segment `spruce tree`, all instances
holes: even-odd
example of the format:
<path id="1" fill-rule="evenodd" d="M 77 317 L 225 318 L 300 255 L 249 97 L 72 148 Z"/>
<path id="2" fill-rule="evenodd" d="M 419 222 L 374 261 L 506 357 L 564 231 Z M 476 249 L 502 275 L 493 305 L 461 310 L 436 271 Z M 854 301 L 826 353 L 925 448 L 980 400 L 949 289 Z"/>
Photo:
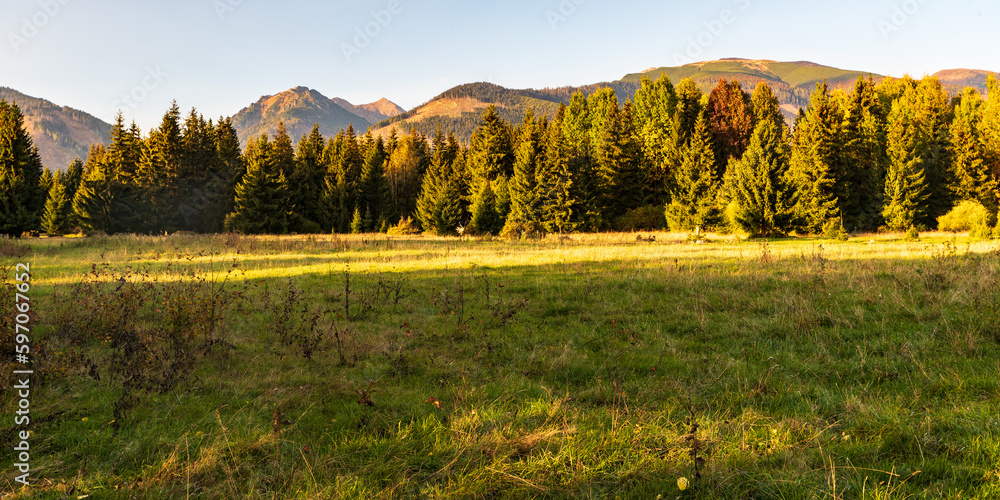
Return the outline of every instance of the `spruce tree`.
<path id="1" fill-rule="evenodd" d="M 497 199 L 495 195 L 490 182 L 484 180 L 477 191 L 472 201 L 471 212 L 472 216 L 469 228 L 473 234 L 483 235 L 498 234 L 503 226 L 502 219 L 497 211 Z"/>
<path id="2" fill-rule="evenodd" d="M 41 222 L 43 230 L 50 236 L 59 236 L 64 234 L 69 230 L 71 207 L 71 200 L 67 196 L 65 184 L 61 173 L 57 171 L 52 178 L 51 186 L 48 193 L 48 198 L 44 207 Z"/>
<path id="3" fill-rule="evenodd" d="M 146 140 L 141 142 L 141 150 L 134 180 L 141 194 L 142 216 L 145 232 L 172 232 L 181 228 L 183 218 L 179 211 L 184 171 L 183 156 L 183 133 L 181 128 L 179 108 L 175 101 L 164 115 L 159 126 L 151 132 Z M 184 213 L 190 218 L 190 210 Z"/>
<path id="4" fill-rule="evenodd" d="M 536 119 L 529 109 L 519 132 L 519 139 L 515 157 L 514 174 L 509 183 L 510 211 L 501 234 L 510 237 L 538 235 L 543 233 L 542 223 L 541 200 L 536 174 L 540 171 L 544 152 L 544 141 L 547 125 L 545 119 Z"/>
<path id="5" fill-rule="evenodd" d="M 1000 179 L 1000 85 L 995 74 L 990 74 L 987 80 L 987 87 L 988 91 L 987 98 L 983 105 L 979 127 L 979 134 L 983 147 L 987 166 L 994 179 Z"/>
<path id="6" fill-rule="evenodd" d="M 844 152 L 838 192 L 843 212 L 843 224 L 849 230 L 876 231 L 884 223 L 881 215 L 888 158 L 887 154 L 886 117 L 876 88 L 871 78 L 865 79 L 860 76 L 848 98 L 843 132 Z"/>
<path id="7" fill-rule="evenodd" d="M 571 146 L 564 133 L 567 110 L 566 106 L 560 106 L 554 122 L 548 128 L 545 139 L 544 158 L 541 170 L 536 173 L 537 183 L 541 199 L 541 222 L 544 230 L 550 233 L 569 233 L 575 230 L 576 225 L 573 221 L 575 201 L 573 197 L 574 183 L 571 166 L 572 158 Z"/>
<path id="8" fill-rule="evenodd" d="M 310 133 L 300 139 L 292 173 L 288 178 L 291 198 L 293 203 L 297 208 L 294 226 L 296 231 L 304 233 L 307 227 L 314 224 L 318 225 L 320 218 L 320 199 L 326 171 L 323 161 L 323 154 L 326 144 L 326 139 L 320 133 L 318 124 L 314 124 Z"/>
<path id="9" fill-rule="evenodd" d="M 492 181 L 501 176 L 509 176 L 513 174 L 514 157 L 513 142 L 513 132 L 508 124 L 500 118 L 494 105 L 490 105 L 484 113 L 481 122 L 472 136 L 468 156 L 468 165 L 473 185 L 480 186 L 484 180 Z"/>
<path id="10" fill-rule="evenodd" d="M 446 142 L 439 126 L 435 136 L 432 163 L 423 177 L 421 193 L 417 201 L 417 216 L 423 229 L 441 235 L 455 235 L 465 216 L 465 208 L 463 202 L 465 181 L 460 171 L 460 148 L 453 134 L 449 134 Z"/>
<path id="11" fill-rule="evenodd" d="M 780 112 L 777 99 L 766 84 L 760 83 L 752 96 L 757 124 L 749 146 L 741 159 L 731 164 L 731 174 L 728 178 L 731 185 L 729 189 L 732 201 L 735 205 L 735 221 L 740 228 L 754 237 L 770 237 L 786 235 L 792 228 L 792 189 L 785 183 L 790 160 L 790 148 L 788 142 L 788 132 Z"/>
<path id="12" fill-rule="evenodd" d="M 993 177 L 987 166 L 987 151 L 980 135 L 983 103 L 981 96 L 975 89 L 967 88 L 960 97 L 950 129 L 951 136 L 952 184 L 951 189 L 957 201 L 974 200 L 986 207 L 992 219 L 996 218 L 998 207 L 997 181 Z"/>
<path id="13" fill-rule="evenodd" d="M 373 139 L 370 131 L 365 137 L 363 156 L 364 154 L 363 166 L 359 183 L 359 199 L 358 204 L 368 215 L 364 228 L 365 232 L 373 232 L 381 225 L 380 221 L 386 220 L 390 206 L 390 190 L 384 167 L 387 160 L 385 154 L 384 144 L 381 138 Z"/>
<path id="14" fill-rule="evenodd" d="M 283 234 L 288 232 L 290 221 L 293 211 L 285 178 L 278 170 L 271 146 L 266 135 L 248 144 L 246 154 L 247 171 L 236 188 L 235 209 L 226 219 L 227 230 L 247 234 Z"/>
<path id="15" fill-rule="evenodd" d="M 676 154 L 674 150 L 676 143 L 674 120 L 678 104 L 678 98 L 675 89 L 668 76 L 664 73 L 655 83 L 647 78 L 643 78 L 634 98 L 633 106 L 636 130 L 642 142 L 645 176 L 647 180 L 645 187 L 645 196 L 650 204 L 663 206 L 667 200 L 666 190 L 670 173 L 670 159 Z"/>
<path id="16" fill-rule="evenodd" d="M 809 108 L 797 123 L 792 143 L 792 151 L 789 181 L 794 188 L 796 201 L 795 213 L 797 229 L 808 234 L 820 234 L 828 223 L 840 219 L 840 210 L 836 193 L 837 179 L 836 175 L 840 170 L 842 139 L 841 129 L 843 117 L 837 104 L 831 100 L 826 82 L 818 85 L 812 96 Z"/>
<path id="17" fill-rule="evenodd" d="M 566 110 L 562 130 L 568 152 L 570 179 L 572 180 L 570 196 L 574 201 L 571 224 L 587 231 L 596 231 L 602 229 L 604 222 L 600 207 L 600 184 L 596 169 L 590 127 L 591 121 L 588 100 L 579 90 L 572 96 L 571 101 Z"/>
<path id="18" fill-rule="evenodd" d="M 704 112 L 696 123 L 694 132 L 681 154 L 681 162 L 674 171 L 674 180 L 672 184 L 671 201 L 667 206 L 665 215 L 669 226 L 673 231 L 688 231 L 697 227 L 706 228 L 718 222 L 719 211 L 716 204 L 716 197 L 718 186 L 711 135 L 706 114 Z"/>
<path id="19" fill-rule="evenodd" d="M 17 105 L 0 100 L 0 234 L 16 237 L 27 231 L 35 230 L 38 226 L 46 194 L 41 188 L 40 184 L 43 168 L 38 152 L 24 126 L 23 115 Z"/>
<path id="20" fill-rule="evenodd" d="M 89 152 L 82 179 L 74 197 L 72 203 L 74 215 L 84 233 L 89 234 L 99 231 L 112 234 L 112 226 L 111 211 L 114 200 L 112 185 L 112 177 L 109 173 L 104 157 L 106 150 L 104 145 L 92 145 Z"/>
<path id="21" fill-rule="evenodd" d="M 889 119 L 890 126 L 888 139 L 889 164 L 886 179 L 883 215 L 886 225 L 890 229 L 900 231 L 908 230 L 925 220 L 928 212 L 926 202 L 929 194 L 924 167 L 924 158 L 919 154 L 921 138 L 918 128 L 913 122 L 917 112 L 910 103 L 902 99 L 894 103 Z"/>

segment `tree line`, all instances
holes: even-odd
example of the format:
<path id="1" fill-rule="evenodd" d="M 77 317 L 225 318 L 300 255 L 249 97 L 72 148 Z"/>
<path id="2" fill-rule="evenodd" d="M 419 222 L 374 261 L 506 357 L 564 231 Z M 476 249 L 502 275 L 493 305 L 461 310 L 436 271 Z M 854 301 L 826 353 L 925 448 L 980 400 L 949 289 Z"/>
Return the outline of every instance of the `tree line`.
<path id="1" fill-rule="evenodd" d="M 108 145 L 93 145 L 87 158 L 54 175 L 43 169 L 16 105 L 0 102 L 0 234 L 17 235 L 36 229 L 59 235 L 79 228 L 87 233 L 239 232 L 253 234 L 425 231 L 441 235 L 490 234 L 518 237 L 585 231 L 653 229 L 743 231 L 753 236 L 826 233 L 833 229 L 850 232 L 936 228 L 937 220 L 963 201 L 982 205 L 996 224 L 1000 167 L 1000 88 L 990 75 L 986 97 L 971 88 L 951 98 L 936 78 L 858 79 L 850 91 L 833 90 L 821 82 L 789 128 L 772 88 L 762 82 L 750 93 L 736 81 L 722 80 L 706 95 L 688 78 L 675 85 L 666 77 L 643 80 L 633 99 L 620 103 L 613 89 L 599 89 L 588 96 L 578 92 L 551 117 L 528 112 L 518 125 L 504 119 L 494 105 L 485 111 L 467 145 L 438 128 L 431 138 L 415 130 L 383 139 L 370 131 L 360 136 L 351 127 L 328 139 L 315 128 L 295 145 L 282 124 L 276 134 L 252 139 L 242 151 L 230 119 L 206 120 L 194 109 L 183 121 L 176 102 L 147 136 L 118 116 Z"/>

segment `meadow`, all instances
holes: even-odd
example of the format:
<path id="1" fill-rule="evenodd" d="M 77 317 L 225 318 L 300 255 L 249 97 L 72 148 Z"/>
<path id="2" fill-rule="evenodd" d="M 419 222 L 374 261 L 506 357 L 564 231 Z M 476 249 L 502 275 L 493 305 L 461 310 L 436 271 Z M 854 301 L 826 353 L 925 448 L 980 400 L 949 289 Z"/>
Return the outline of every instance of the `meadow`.
<path id="1" fill-rule="evenodd" d="M 57 238 L 2 242 L 3 262 L 31 262 L 33 323 L 32 487 L 17 487 L 5 452 L 2 498 L 399 498 L 887 499 L 894 498 L 1000 498 L 1000 243 L 938 233 L 911 240 L 898 235 L 867 235 L 844 242 L 802 238 L 766 241 L 711 236 L 700 243 L 672 233 L 553 236 L 526 241 L 370 235 L 261 237 L 199 236 Z M 7 451 L 14 445 L 14 391 L 7 382 L 0 412 Z"/>

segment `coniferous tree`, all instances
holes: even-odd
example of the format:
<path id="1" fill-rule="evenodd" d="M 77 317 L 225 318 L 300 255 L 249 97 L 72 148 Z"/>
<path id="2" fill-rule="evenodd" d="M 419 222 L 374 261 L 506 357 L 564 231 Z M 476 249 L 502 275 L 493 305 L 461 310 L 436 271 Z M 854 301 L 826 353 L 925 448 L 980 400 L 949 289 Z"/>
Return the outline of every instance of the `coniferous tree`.
<path id="1" fill-rule="evenodd" d="M 731 185 L 728 190 L 735 207 L 735 223 L 752 236 L 772 237 L 786 235 L 792 228 L 792 189 L 785 183 L 790 160 L 790 149 L 788 141 L 788 131 L 780 111 L 777 99 L 767 84 L 761 83 L 753 93 L 752 102 L 757 124 L 749 146 L 741 159 L 732 163 L 726 178 Z"/>
<path id="2" fill-rule="evenodd" d="M 983 146 L 987 166 L 994 179 L 1000 179 L 1000 85 L 995 74 L 990 74 L 987 80 L 987 87 L 988 91 L 987 98 L 983 105 L 981 116 L 979 136 Z"/>
<path id="3" fill-rule="evenodd" d="M 883 224 L 881 215 L 888 158 L 887 154 L 886 117 L 876 87 L 871 79 L 859 78 L 848 98 L 843 134 L 844 150 L 838 193 L 843 211 L 843 224 L 849 231 L 861 230 L 874 231 Z"/>
<path id="4" fill-rule="evenodd" d="M 297 232 L 308 232 L 309 226 L 319 227 L 318 222 L 320 218 L 320 198 L 326 171 L 323 161 L 323 152 L 327 142 L 320 133 L 318 124 L 314 124 L 311 132 L 300 139 L 292 173 L 288 178 L 291 199 L 297 210 L 293 226 Z"/>
<path id="5" fill-rule="evenodd" d="M 363 156 L 363 166 L 359 183 L 359 205 L 367 215 L 363 225 L 366 232 L 373 232 L 382 226 L 382 222 L 387 221 L 390 202 L 390 189 L 385 174 L 384 166 L 386 162 L 384 144 L 381 138 L 373 139 L 370 131 L 365 137 Z"/>
<path id="6" fill-rule="evenodd" d="M 288 179 L 294 175 L 295 166 L 295 152 L 292 140 L 283 121 L 279 121 L 278 127 L 274 135 L 270 145 L 275 171 Z M 353 135 L 353 127 L 349 125 L 349 133 Z"/>
<path id="7" fill-rule="evenodd" d="M 797 123 L 793 139 L 789 183 L 794 186 L 796 199 L 795 214 L 798 228 L 807 234 L 820 234 L 829 222 L 841 218 L 836 191 L 837 174 L 840 170 L 842 139 L 841 131 L 843 116 L 836 103 L 831 100 L 827 84 L 818 84 L 812 96 L 809 108 Z"/>
<path id="8" fill-rule="evenodd" d="M 463 179 L 457 165 L 459 160 L 460 148 L 453 134 L 449 134 L 446 142 L 440 128 L 438 128 L 434 141 L 433 160 L 423 179 L 420 197 L 417 202 L 417 216 L 424 231 L 432 231 L 439 235 L 455 235 L 464 218 L 463 195 Z"/>
<path id="9" fill-rule="evenodd" d="M 565 117 L 568 109 L 564 106 L 560 106 L 554 122 L 548 128 L 545 139 L 544 160 L 541 169 L 536 175 L 541 201 L 541 222 L 544 230 L 550 233 L 569 233 L 575 230 L 576 225 L 573 221 L 575 201 L 573 195 L 572 153 L 570 144 L 564 134 Z"/>
<path id="10" fill-rule="evenodd" d="M 62 175 L 62 179 L 65 189 L 65 196 L 68 201 L 69 207 L 67 218 L 68 218 L 67 224 L 69 228 L 73 228 L 77 226 L 78 222 L 75 214 L 72 209 L 72 204 L 83 177 L 83 162 L 78 158 L 73 161 Z"/>
<path id="11" fill-rule="evenodd" d="M 38 226 L 46 194 L 41 188 L 40 181 L 44 171 L 38 152 L 24 126 L 23 116 L 17 105 L 0 100 L 0 234 L 17 237 L 27 231 L 35 230 Z"/>
<path id="12" fill-rule="evenodd" d="M 575 226 L 588 231 L 598 231 L 604 224 L 599 203 L 600 189 L 591 140 L 591 121 L 588 99 L 579 91 L 572 96 L 571 101 L 566 110 L 562 129 L 569 155 L 569 167 L 571 183 L 570 197 L 574 202 L 571 223 Z"/>
<path id="13" fill-rule="evenodd" d="M 247 171 L 236 188 L 235 209 L 226 219 L 226 226 L 228 230 L 245 234 L 282 234 L 287 233 L 293 210 L 285 177 L 278 169 L 271 145 L 265 135 L 248 143 L 246 154 Z"/>
<path id="14" fill-rule="evenodd" d="M 538 187 L 537 174 L 541 169 L 544 152 L 544 141 L 547 125 L 545 119 L 536 119 L 529 109 L 521 127 L 515 157 L 514 174 L 509 183 L 510 211 L 501 234 L 505 236 L 517 237 L 542 234 L 541 194 Z"/>
<path id="15" fill-rule="evenodd" d="M 716 197 L 718 186 L 711 135 L 706 114 L 704 112 L 696 123 L 694 132 L 681 154 L 682 161 L 674 170 L 674 180 L 672 184 L 671 200 L 666 209 L 666 218 L 671 230 L 678 231 L 692 230 L 698 227 L 705 228 L 718 222 L 718 208 L 716 202 Z"/>
<path id="16" fill-rule="evenodd" d="M 54 176 L 52 171 L 48 169 L 43 167 L 43 171 L 41 176 L 39 179 L 39 188 L 45 192 L 45 193 L 49 193 L 49 190 L 52 188 Z"/>
<path id="17" fill-rule="evenodd" d="M 397 144 L 393 147 L 386 172 L 391 200 L 389 214 L 387 218 L 391 223 L 395 223 L 403 216 L 409 217 L 416 214 L 417 208 L 417 200 L 420 194 L 422 185 L 422 179 L 431 161 L 431 156 L 428 150 L 427 141 L 423 135 L 414 132 L 398 139 Z"/>
<path id="18" fill-rule="evenodd" d="M 178 201 L 181 197 L 183 175 L 185 169 L 183 163 L 183 134 L 180 123 L 180 111 L 176 101 L 164 115 L 158 128 L 153 130 L 145 141 L 141 142 L 141 151 L 134 179 L 140 193 L 142 209 L 141 215 L 145 232 L 172 232 L 178 230 L 182 224 Z M 189 218 L 192 212 L 184 212 Z"/>
<path id="19" fill-rule="evenodd" d="M 64 234 L 68 231 L 70 222 L 71 204 L 72 199 L 67 198 L 66 187 L 61 173 L 57 171 L 52 177 L 51 186 L 48 193 L 48 198 L 44 207 L 41 222 L 43 230 L 50 236 L 59 236 Z"/>
<path id="20" fill-rule="evenodd" d="M 501 176 L 509 176 L 513 174 L 514 157 L 513 142 L 513 132 L 510 126 L 497 115 L 496 106 L 492 105 L 485 111 L 480 124 L 471 138 L 468 156 L 468 167 L 473 185 L 481 187 L 483 180 L 492 181 Z"/>
<path id="21" fill-rule="evenodd" d="M 219 232 L 224 230 L 225 217 L 235 209 L 235 188 L 241 180 L 245 172 L 240 144 L 236 130 L 232 123 L 230 118 L 220 118 L 215 128 L 214 143 L 216 157 L 213 163 L 215 169 L 212 173 L 204 190 L 208 199 L 205 218 L 206 225 L 201 230 L 208 232 Z"/>
<path id="22" fill-rule="evenodd" d="M 627 103 L 622 109 L 611 106 L 600 142 L 595 149 L 596 173 L 600 188 L 598 192 L 599 208 L 605 221 L 611 221 L 631 210 L 642 206 L 644 202 L 644 187 L 645 181 L 641 167 L 642 161 L 642 150 L 634 129 L 631 103 Z"/>
<path id="23" fill-rule="evenodd" d="M 113 185 L 113 175 L 109 174 L 105 159 L 106 151 L 104 145 L 91 145 L 81 182 L 73 199 L 73 209 L 74 215 L 84 233 L 88 234 L 97 231 L 108 233 L 113 233 L 112 206 L 115 201 Z"/>
<path id="24" fill-rule="evenodd" d="M 679 100 L 674 87 L 667 75 L 663 74 L 656 82 L 644 77 L 636 93 L 633 106 L 636 130 L 642 141 L 645 176 L 647 180 L 645 187 L 645 196 L 650 204 L 663 206 L 666 202 L 671 159 L 676 155 L 676 130 L 674 126 L 674 120 Z"/>
<path id="25" fill-rule="evenodd" d="M 980 137 L 983 102 L 981 95 L 975 89 L 967 88 L 960 97 L 950 129 L 951 136 L 952 184 L 952 191 L 957 201 L 974 200 L 986 207 L 992 219 L 996 217 L 998 209 L 997 181 L 993 177 L 987 165 L 987 153 L 985 144 Z"/>
<path id="26" fill-rule="evenodd" d="M 497 210 L 497 199 L 489 181 L 484 180 L 472 200 L 471 212 L 472 216 L 469 228 L 473 234 L 486 235 L 499 233 L 503 226 L 503 220 Z"/>
<path id="27" fill-rule="evenodd" d="M 908 102 L 897 100 L 894 104 L 889 119 L 890 126 L 888 138 L 889 167 L 887 171 L 883 215 L 887 228 L 894 230 L 908 230 L 926 218 L 927 212 L 926 201 L 929 195 L 924 167 L 924 159 L 919 153 L 920 136 L 916 127 L 911 121 L 915 119 L 916 111 Z"/>

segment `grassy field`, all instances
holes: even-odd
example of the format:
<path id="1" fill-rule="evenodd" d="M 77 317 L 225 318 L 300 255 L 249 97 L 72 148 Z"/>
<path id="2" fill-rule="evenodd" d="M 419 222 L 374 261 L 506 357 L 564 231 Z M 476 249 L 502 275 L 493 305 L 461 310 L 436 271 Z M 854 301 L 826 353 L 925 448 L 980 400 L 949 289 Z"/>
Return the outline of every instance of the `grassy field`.
<path id="1" fill-rule="evenodd" d="M 32 406 L 32 488 L 17 489 L 6 451 L 0 491 L 5 498 L 619 498 L 792 499 L 1000 498 L 1000 244 L 932 234 L 913 242 L 885 235 L 841 241 L 797 239 L 762 242 L 720 238 L 700 244 L 662 233 L 650 242 L 625 233 L 523 241 L 370 236 L 266 237 L 200 236 L 45 239 L 1 245 L 5 262 L 31 261 L 35 330 Z M 14 444 L 14 390 L 6 383 L 1 413 L 7 451 Z"/>

